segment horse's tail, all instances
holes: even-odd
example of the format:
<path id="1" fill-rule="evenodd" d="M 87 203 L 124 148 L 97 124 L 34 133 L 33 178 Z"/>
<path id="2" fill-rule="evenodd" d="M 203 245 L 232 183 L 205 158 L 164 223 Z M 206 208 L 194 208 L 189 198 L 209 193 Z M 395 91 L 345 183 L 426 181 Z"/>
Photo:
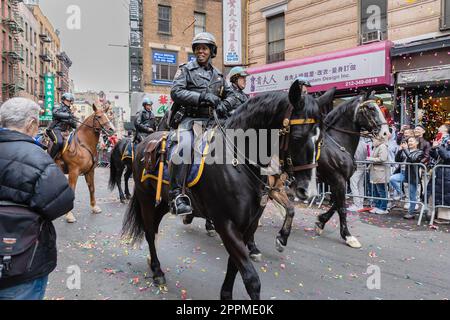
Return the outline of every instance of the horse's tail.
<path id="1" fill-rule="evenodd" d="M 139 202 L 137 198 L 136 187 L 133 194 L 133 195 L 130 201 L 126 212 L 123 220 L 122 231 L 122 236 L 125 237 L 131 238 L 132 243 L 138 243 L 142 241 L 145 232 L 144 227 L 144 222 L 141 215 L 141 207 Z"/>
<path id="2" fill-rule="evenodd" d="M 114 189 L 116 182 L 117 174 L 117 170 L 114 157 L 114 150 L 117 148 L 118 144 L 117 144 L 111 152 L 110 159 L 110 174 L 108 186 L 111 191 Z"/>

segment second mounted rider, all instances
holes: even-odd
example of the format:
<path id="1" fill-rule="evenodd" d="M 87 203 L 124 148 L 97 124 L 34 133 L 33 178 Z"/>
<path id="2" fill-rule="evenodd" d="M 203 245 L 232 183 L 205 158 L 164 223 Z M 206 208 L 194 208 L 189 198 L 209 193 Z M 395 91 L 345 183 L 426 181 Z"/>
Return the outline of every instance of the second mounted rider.
<path id="1" fill-rule="evenodd" d="M 53 120 L 50 124 L 47 130 L 47 135 L 53 140 L 53 145 L 49 153 L 54 160 L 58 154 L 62 150 L 64 142 L 63 133 L 65 137 L 73 129 L 77 129 L 77 120 L 72 111 L 71 108 L 74 102 L 74 98 L 73 94 L 69 93 L 64 93 L 62 96 L 62 100 L 60 105 L 53 109 Z"/>
<path id="2" fill-rule="evenodd" d="M 153 103 L 147 96 L 143 100 L 142 105 L 143 109 L 137 113 L 134 122 L 134 126 L 136 131 L 135 134 L 134 143 L 138 144 L 150 134 L 156 131 L 156 118 L 152 111 L 152 107 Z"/>

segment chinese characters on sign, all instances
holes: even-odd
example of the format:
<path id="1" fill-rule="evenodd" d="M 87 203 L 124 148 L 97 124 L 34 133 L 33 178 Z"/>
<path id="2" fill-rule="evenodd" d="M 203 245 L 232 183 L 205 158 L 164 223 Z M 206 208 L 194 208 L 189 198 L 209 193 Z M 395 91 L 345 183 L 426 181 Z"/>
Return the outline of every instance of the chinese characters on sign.
<path id="1" fill-rule="evenodd" d="M 319 56 L 312 58 L 308 58 L 310 63 L 304 63 L 302 59 L 295 61 L 286 63 L 274 69 L 268 68 L 264 69 L 258 67 L 249 69 L 250 77 L 245 91 L 250 94 L 270 91 L 287 90 L 297 77 L 306 77 L 312 85 L 310 92 L 324 91 L 332 87 L 339 89 L 355 88 L 363 86 L 390 84 L 392 80 L 390 72 L 390 63 L 388 57 L 388 44 L 378 45 L 366 53 L 354 54 L 349 50 L 337 53 L 338 57 L 334 59 L 328 55 L 323 57 Z"/>
<path id="2" fill-rule="evenodd" d="M 241 26 L 242 26 L 241 19 L 241 0 L 223 0 L 223 33 L 224 55 L 224 65 L 238 65 L 242 64 L 242 57 L 241 34 L 242 33 Z"/>
<path id="3" fill-rule="evenodd" d="M 44 109 L 44 113 L 40 115 L 40 120 L 43 121 L 52 120 L 52 115 L 55 99 L 54 95 L 55 85 L 55 79 L 53 74 L 49 73 L 45 75 L 45 92 Z"/>

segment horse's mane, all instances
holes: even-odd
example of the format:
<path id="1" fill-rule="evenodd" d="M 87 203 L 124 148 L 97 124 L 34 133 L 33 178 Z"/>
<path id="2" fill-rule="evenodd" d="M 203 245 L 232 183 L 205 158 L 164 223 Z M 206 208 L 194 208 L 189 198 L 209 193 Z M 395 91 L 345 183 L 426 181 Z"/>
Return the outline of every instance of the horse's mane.
<path id="1" fill-rule="evenodd" d="M 327 125 L 331 125 L 333 124 L 346 113 L 347 113 L 350 109 L 355 107 L 355 103 L 360 99 L 360 95 L 355 97 L 347 101 L 345 101 L 341 103 L 337 106 L 333 108 L 331 112 L 329 112 L 325 118 L 324 123 Z"/>
<path id="2" fill-rule="evenodd" d="M 239 128 L 243 129 L 256 128 L 261 128 L 265 126 L 269 123 L 279 123 L 280 128 L 281 127 L 283 119 L 290 104 L 288 94 L 284 92 L 267 92 L 251 98 L 237 108 L 231 117 L 227 121 L 225 126 L 231 129 L 235 129 Z M 312 115 L 316 115 L 320 114 L 318 105 L 314 103 L 306 103 L 311 101 L 315 98 L 307 94 L 302 101 L 305 105 L 302 113 L 305 113 L 305 116 Z"/>

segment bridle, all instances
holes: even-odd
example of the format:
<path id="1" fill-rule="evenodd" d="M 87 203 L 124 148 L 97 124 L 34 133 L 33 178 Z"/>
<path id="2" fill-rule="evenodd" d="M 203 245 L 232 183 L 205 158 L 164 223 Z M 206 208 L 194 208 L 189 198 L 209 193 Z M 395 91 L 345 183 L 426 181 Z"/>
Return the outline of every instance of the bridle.
<path id="1" fill-rule="evenodd" d="M 308 118 L 292 119 L 292 113 L 295 108 L 290 104 L 286 113 L 283 122 L 283 127 L 280 131 L 280 158 L 279 162 L 285 172 L 290 176 L 295 172 L 313 169 L 319 166 L 317 162 L 319 160 L 322 141 L 319 143 L 317 155 L 314 163 L 304 165 L 294 166 L 293 164 L 291 155 L 289 151 L 289 143 L 290 137 L 291 127 L 297 125 L 307 125 L 314 124 L 318 123 L 316 119 Z"/>
<path id="2" fill-rule="evenodd" d="M 333 126 L 332 124 L 324 123 L 325 129 L 326 130 L 330 128 L 340 132 L 358 136 L 359 137 L 369 138 L 373 138 L 376 134 L 376 132 L 370 132 L 366 134 L 362 132 L 343 129 Z M 370 117 L 368 115 L 366 108 L 362 108 L 362 113 L 366 120 L 368 121 L 369 125 L 373 128 L 382 129 L 380 128 L 384 125 L 388 125 L 388 123 L 387 122 L 383 122 L 379 124 L 373 119 Z M 367 106 L 372 103 L 376 103 L 375 102 L 374 100 L 368 100 L 361 104 L 358 108 Z M 351 119 L 354 121 L 355 123 L 355 119 Z"/>
<path id="3" fill-rule="evenodd" d="M 80 121 L 76 119 L 74 120 L 80 124 L 94 130 L 95 133 L 99 133 L 102 132 L 107 135 L 110 136 L 110 134 L 106 128 L 105 130 L 105 128 L 100 121 L 101 117 L 102 116 L 96 116 L 98 115 L 94 114 L 93 124 L 92 126 Z M 99 127 L 95 126 L 96 122 L 98 123 Z"/>

